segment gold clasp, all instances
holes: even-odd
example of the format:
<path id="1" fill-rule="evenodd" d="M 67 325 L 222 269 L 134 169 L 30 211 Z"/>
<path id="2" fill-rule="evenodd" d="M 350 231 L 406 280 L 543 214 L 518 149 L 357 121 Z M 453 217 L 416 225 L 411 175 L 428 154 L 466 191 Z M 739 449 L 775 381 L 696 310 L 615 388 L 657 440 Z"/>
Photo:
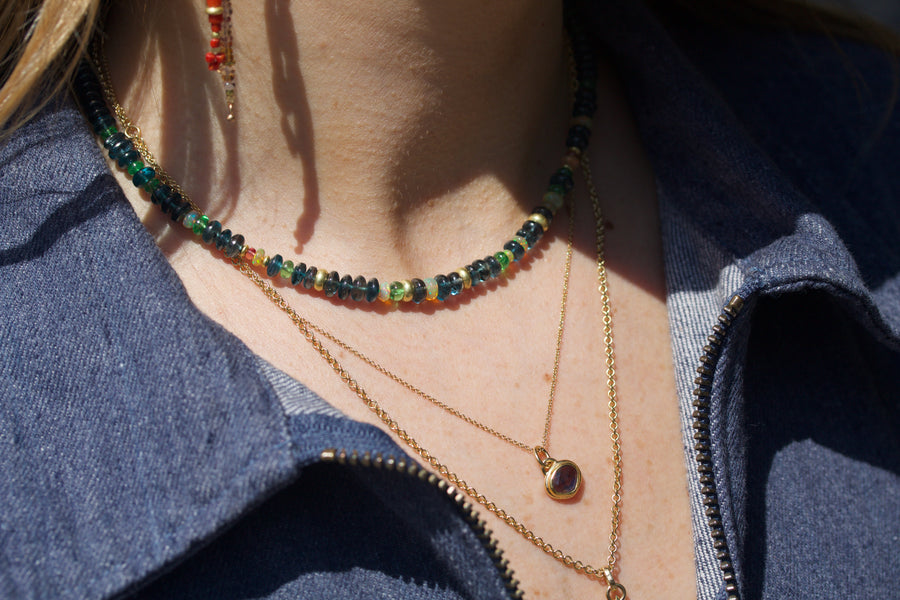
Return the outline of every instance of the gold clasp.
<path id="1" fill-rule="evenodd" d="M 603 568 L 603 574 L 608 586 L 606 593 L 607 600 L 625 600 L 627 595 L 625 587 L 614 580 L 610 567 Z"/>

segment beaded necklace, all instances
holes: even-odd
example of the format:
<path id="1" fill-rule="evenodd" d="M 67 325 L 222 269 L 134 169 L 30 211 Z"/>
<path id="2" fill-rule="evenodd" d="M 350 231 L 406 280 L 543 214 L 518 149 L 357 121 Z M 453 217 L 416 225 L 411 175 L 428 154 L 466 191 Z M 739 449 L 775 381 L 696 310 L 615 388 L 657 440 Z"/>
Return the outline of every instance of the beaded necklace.
<path id="1" fill-rule="evenodd" d="M 198 208 L 183 192 L 176 182 L 161 168 L 141 137 L 140 128 L 133 123 L 119 104 L 112 86 L 102 49 L 95 45 L 94 58 L 97 73 L 84 61 L 78 66 L 73 82 L 75 94 L 95 132 L 100 138 L 111 159 L 127 172 L 134 186 L 148 193 L 150 200 L 175 222 L 190 230 L 205 244 L 212 245 L 228 258 L 244 260 L 271 278 L 288 280 L 294 288 L 320 292 L 329 298 L 352 302 L 419 303 L 426 301 L 441 302 L 504 275 L 511 265 L 521 260 L 539 241 L 550 226 L 555 215 L 574 186 L 573 173 L 589 143 L 596 104 L 597 68 L 593 50 L 567 1 L 564 13 L 571 48 L 573 97 L 572 116 L 565 142 L 566 148 L 561 167 L 553 173 L 538 205 L 534 207 L 514 236 L 503 244 L 502 249 L 446 274 L 381 282 L 376 277 L 354 276 L 326 268 L 288 259 L 277 253 L 268 255 L 264 249 L 250 246 L 243 235 L 233 232 Z M 120 131 L 109 105 L 122 126 Z"/>

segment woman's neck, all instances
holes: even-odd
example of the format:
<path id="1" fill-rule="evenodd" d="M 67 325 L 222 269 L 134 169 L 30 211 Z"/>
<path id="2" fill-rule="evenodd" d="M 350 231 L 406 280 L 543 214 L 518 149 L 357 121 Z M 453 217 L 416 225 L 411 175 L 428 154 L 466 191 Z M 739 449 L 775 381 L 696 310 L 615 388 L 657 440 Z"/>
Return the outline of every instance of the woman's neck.
<path id="1" fill-rule="evenodd" d="M 298 247 L 350 230 L 355 243 L 371 239 L 373 253 L 386 241 L 416 248 L 435 228 L 477 210 L 481 226 L 465 219 L 461 226 L 509 229 L 538 200 L 542 186 L 561 156 L 568 115 L 561 5 L 544 0 L 486 3 L 481 2 L 423 3 L 407 0 L 378 4 L 354 0 L 331 3 L 279 0 L 234 3 L 234 29 L 238 96 L 235 122 L 227 122 L 220 80 L 206 70 L 204 58 L 209 31 L 201 1 L 162 0 L 144 5 L 123 2 L 113 7 L 108 26 L 108 51 L 113 79 L 122 101 L 157 152 L 161 164 L 188 189 L 202 208 L 253 220 L 296 225 Z M 137 31 L 146 39 L 134 41 Z"/>

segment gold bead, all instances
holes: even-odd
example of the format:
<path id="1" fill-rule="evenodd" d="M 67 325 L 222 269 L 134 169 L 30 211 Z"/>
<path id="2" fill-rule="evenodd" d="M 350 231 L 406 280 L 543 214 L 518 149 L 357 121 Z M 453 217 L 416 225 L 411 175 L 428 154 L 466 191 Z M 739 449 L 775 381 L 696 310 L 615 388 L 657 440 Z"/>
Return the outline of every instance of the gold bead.
<path id="1" fill-rule="evenodd" d="M 534 213 L 529 215 L 527 219 L 528 221 L 532 221 L 540 225 L 545 233 L 549 228 L 549 223 L 544 215 L 538 213 Z"/>
<path id="2" fill-rule="evenodd" d="M 464 268 L 459 268 L 456 272 L 462 280 L 464 289 L 470 289 L 472 282 L 471 277 L 469 274 L 468 270 Z"/>
<path id="3" fill-rule="evenodd" d="M 413 286 L 410 280 L 403 280 L 400 282 L 403 288 L 403 297 L 402 301 L 407 302 L 412 301 L 413 290 Z"/>
<path id="4" fill-rule="evenodd" d="M 219 6 L 217 7 L 207 7 L 206 9 L 206 13 L 211 16 L 220 15 L 222 15 L 224 11 L 223 7 Z"/>
<path id="5" fill-rule="evenodd" d="M 314 281 L 314 290 L 321 291 L 326 280 L 329 274 L 326 269 L 318 269 L 315 276 Z"/>

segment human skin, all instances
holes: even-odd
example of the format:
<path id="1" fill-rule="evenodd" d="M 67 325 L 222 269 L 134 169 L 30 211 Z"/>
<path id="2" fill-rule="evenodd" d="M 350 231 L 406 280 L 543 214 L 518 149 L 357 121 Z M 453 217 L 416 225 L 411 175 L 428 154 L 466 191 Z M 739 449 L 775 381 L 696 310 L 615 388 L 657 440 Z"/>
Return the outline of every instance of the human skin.
<path id="1" fill-rule="evenodd" d="M 347 273 L 389 280 L 447 272 L 499 249 L 531 211 L 561 159 L 569 109 L 560 5 L 546 0 L 442 3 L 399 0 L 379 5 L 353 0 L 331 3 L 278 0 L 235 3 L 238 98 L 236 122 L 225 122 L 219 79 L 205 69 L 204 55 L 208 30 L 200 1 L 161 0 L 151 3 L 117 3 L 107 23 L 109 65 L 118 94 L 162 164 L 204 210 L 257 247 Z M 624 462 L 623 516 L 617 578 L 629 588 L 629 598 L 694 598 L 696 593 L 685 471 L 673 379 L 653 176 L 614 75 L 601 59 L 597 115 L 590 150 L 594 176 L 609 225 L 607 238 Z M 516 438 L 535 444 L 541 439 L 559 314 L 567 221 L 563 211 L 530 259 L 505 280 L 440 307 L 343 306 L 284 287 L 284 295 L 296 310 L 442 400 Z M 419 441 L 468 482 L 564 551 L 599 567 L 606 562 L 612 476 L 593 220 L 583 181 L 576 176 L 577 220 L 568 312 L 550 445 L 553 456 L 577 459 L 586 477 L 584 493 L 564 505 L 547 498 L 533 457 L 446 415 L 340 351 L 336 354 L 354 376 Z M 303 382 L 353 418 L 381 425 L 254 285 L 181 229 L 169 230 L 164 217 L 128 184 L 125 192 L 199 307 L 267 360 Z M 495 518 L 486 516 L 529 598 L 590 598 L 603 594 L 598 584 L 561 566 Z"/>

